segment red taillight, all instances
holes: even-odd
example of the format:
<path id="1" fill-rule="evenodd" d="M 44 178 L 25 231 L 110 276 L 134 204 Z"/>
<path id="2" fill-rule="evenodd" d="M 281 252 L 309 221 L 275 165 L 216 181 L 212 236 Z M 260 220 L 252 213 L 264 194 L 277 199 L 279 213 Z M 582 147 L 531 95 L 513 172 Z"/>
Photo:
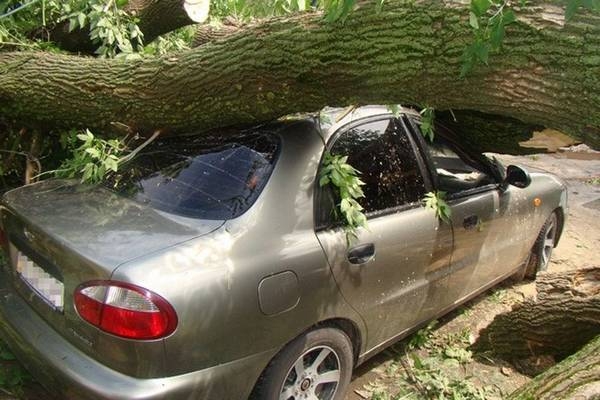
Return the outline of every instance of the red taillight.
<path id="1" fill-rule="evenodd" d="M 83 319 L 106 332 L 125 338 L 144 340 L 163 338 L 173 332 L 177 325 L 177 316 L 171 305 L 161 297 L 145 289 L 130 284 L 111 281 L 95 281 L 79 286 L 74 293 L 74 301 L 76 310 Z"/>

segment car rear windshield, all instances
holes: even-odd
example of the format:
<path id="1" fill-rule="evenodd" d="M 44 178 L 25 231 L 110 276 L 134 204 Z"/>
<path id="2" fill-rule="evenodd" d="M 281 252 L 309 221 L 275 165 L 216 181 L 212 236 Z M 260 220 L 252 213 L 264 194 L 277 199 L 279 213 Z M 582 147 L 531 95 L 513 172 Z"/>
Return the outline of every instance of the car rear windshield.
<path id="1" fill-rule="evenodd" d="M 225 136 L 187 136 L 158 140 L 150 144 L 106 182 L 107 187 L 123 196 L 165 212 L 186 217 L 214 220 L 221 220 L 235 218 L 247 211 L 259 196 L 271 173 L 278 153 L 279 137 L 267 132 L 254 132 L 237 137 Z"/>

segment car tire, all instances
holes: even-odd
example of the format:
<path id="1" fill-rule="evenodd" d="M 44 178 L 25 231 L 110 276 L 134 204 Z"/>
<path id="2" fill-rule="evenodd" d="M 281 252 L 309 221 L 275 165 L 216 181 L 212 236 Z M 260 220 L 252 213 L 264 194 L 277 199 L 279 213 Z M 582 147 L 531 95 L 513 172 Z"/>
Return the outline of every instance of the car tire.
<path id="1" fill-rule="evenodd" d="M 526 267 L 524 277 L 530 279 L 535 279 L 538 272 L 547 270 L 552 252 L 558 236 L 559 222 L 558 214 L 555 210 L 546 221 L 541 230 L 531 251 L 531 253 Z"/>
<path id="2" fill-rule="evenodd" d="M 291 341 L 270 363 L 261 377 L 254 392 L 253 399 L 268 400 L 343 400 L 351 377 L 353 366 L 353 350 L 351 341 L 343 331 L 333 328 L 320 328 L 308 332 Z"/>

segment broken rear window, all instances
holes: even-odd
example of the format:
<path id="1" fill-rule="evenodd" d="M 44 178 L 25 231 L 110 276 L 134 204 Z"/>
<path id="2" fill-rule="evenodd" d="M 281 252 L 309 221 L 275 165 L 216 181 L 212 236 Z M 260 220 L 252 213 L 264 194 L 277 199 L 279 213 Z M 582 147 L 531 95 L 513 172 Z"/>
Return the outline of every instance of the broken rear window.
<path id="1" fill-rule="evenodd" d="M 165 212 L 186 217 L 215 220 L 236 218 L 248 210 L 260 194 L 272 171 L 279 148 L 279 137 L 269 133 L 253 133 L 238 137 L 190 136 L 170 138 L 154 141 L 106 182 L 107 187 L 123 196 Z"/>

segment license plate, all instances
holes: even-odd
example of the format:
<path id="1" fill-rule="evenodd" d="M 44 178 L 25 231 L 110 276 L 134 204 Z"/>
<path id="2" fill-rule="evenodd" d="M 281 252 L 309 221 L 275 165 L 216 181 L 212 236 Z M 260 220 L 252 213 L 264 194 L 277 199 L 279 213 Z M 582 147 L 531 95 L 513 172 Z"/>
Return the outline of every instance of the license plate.
<path id="1" fill-rule="evenodd" d="M 23 254 L 22 252 L 17 251 L 16 270 L 23 281 L 39 295 L 44 300 L 55 309 L 62 310 L 64 305 L 64 284 L 49 274 Z"/>

